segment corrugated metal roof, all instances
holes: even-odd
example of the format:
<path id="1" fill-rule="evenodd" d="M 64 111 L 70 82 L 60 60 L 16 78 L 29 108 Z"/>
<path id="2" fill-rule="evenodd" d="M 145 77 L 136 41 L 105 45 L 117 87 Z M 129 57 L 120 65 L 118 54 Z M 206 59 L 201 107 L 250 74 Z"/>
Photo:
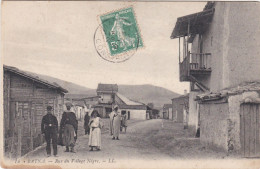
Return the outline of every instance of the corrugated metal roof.
<path id="1" fill-rule="evenodd" d="M 32 80 L 47 86 L 52 88 L 57 89 L 63 92 L 63 93 L 67 93 L 69 91 L 65 89 L 60 86 L 56 83 L 55 82 L 53 83 L 50 82 L 40 78 L 37 76 L 33 75 L 29 73 L 18 69 L 18 68 L 5 65 L 3 65 L 4 71 L 9 71 L 11 72 L 19 75 Z"/>
<path id="2" fill-rule="evenodd" d="M 121 94 L 117 92 L 116 95 L 127 105 L 142 105 L 144 104 L 134 101 L 133 101 L 129 99 Z"/>
<path id="3" fill-rule="evenodd" d="M 121 94 L 117 92 L 116 95 L 124 104 L 118 104 L 119 108 L 122 109 L 136 109 L 145 110 L 147 109 L 147 105 L 144 104 L 136 101 L 131 100 Z"/>

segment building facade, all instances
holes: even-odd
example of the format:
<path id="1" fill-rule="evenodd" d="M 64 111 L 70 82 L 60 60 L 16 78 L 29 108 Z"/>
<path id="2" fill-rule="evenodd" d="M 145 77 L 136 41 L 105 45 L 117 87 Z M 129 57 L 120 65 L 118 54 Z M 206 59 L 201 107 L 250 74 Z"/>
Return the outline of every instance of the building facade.
<path id="1" fill-rule="evenodd" d="M 189 109 L 189 95 L 187 94 L 185 95 L 183 95 L 172 99 L 172 107 L 173 117 L 173 121 L 180 123 L 185 123 L 185 125 L 188 121 L 189 113 L 188 115 Z"/>
<path id="2" fill-rule="evenodd" d="M 116 84 L 103 84 L 99 83 L 97 89 L 97 96 L 99 97 L 98 104 L 93 107 L 97 110 L 98 110 L 99 114 L 104 118 L 108 118 L 110 113 L 112 112 L 112 107 L 115 103 L 115 96 L 118 91 L 118 85 Z"/>
<path id="3" fill-rule="evenodd" d="M 252 95 L 258 99 L 257 89 L 257 83 L 260 79 L 260 69 L 259 65 L 260 61 L 260 45 L 259 40 L 255 37 L 260 37 L 260 18 L 256 16 L 260 9 L 260 4 L 256 2 L 208 2 L 202 12 L 189 15 L 178 18 L 174 29 L 170 38 L 179 38 L 180 46 L 179 56 L 180 68 L 180 81 L 189 81 L 191 85 L 191 91 L 189 97 L 189 120 L 188 125 L 196 130 L 200 129 L 201 142 L 206 145 L 214 146 L 229 152 L 247 152 L 248 146 L 243 145 L 248 137 L 241 136 L 243 126 L 241 117 L 243 98 L 248 95 Z M 240 88 L 241 86 L 248 90 L 231 93 L 235 88 Z M 256 138 L 254 145 L 259 147 L 259 138 Z M 255 131 L 259 131 L 259 127 L 254 127 Z M 257 109 L 255 115 L 259 114 Z"/>
<path id="4" fill-rule="evenodd" d="M 41 131 L 41 121 L 43 116 L 47 113 L 46 109 L 49 105 L 53 107 L 53 113 L 57 118 L 59 122 L 63 112 L 64 99 L 64 95 L 67 91 L 67 90 L 54 83 L 51 83 L 31 74 L 20 70 L 14 67 L 6 66 L 4 64 L 4 82 L 3 86 L 4 92 L 4 127 L 5 155 L 11 157 L 18 157 L 23 155 L 31 151 L 42 144 L 43 144 L 44 140 Z"/>
<path id="5" fill-rule="evenodd" d="M 164 104 L 163 107 L 163 119 L 168 119 L 173 120 L 173 117 L 172 104 Z"/>
<path id="6" fill-rule="evenodd" d="M 120 93 L 116 93 L 115 98 L 115 103 L 119 106 L 119 110 L 123 116 L 123 114 L 126 114 L 128 120 L 133 119 L 145 120 L 148 119 L 149 115 L 148 109 L 149 110 L 148 106 L 142 103 L 131 100 L 127 98 L 121 94 Z"/>

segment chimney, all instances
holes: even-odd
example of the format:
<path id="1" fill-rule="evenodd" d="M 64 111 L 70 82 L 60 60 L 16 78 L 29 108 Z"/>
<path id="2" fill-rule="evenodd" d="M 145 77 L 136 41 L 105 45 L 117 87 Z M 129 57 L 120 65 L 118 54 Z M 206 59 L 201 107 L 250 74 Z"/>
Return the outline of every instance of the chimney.
<path id="1" fill-rule="evenodd" d="M 187 95 L 187 90 L 185 88 L 184 93 L 184 95 Z"/>

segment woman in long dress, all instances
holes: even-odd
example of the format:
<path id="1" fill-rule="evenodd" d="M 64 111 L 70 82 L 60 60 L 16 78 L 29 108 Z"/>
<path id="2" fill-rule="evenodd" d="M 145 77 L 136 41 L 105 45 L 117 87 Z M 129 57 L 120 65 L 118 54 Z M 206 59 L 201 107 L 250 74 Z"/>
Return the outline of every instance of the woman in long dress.
<path id="1" fill-rule="evenodd" d="M 97 151 L 101 150 L 101 129 L 103 125 L 102 126 L 102 122 L 100 118 L 97 110 L 94 110 L 91 115 L 91 118 L 89 123 L 90 129 L 89 139 L 89 143 L 88 143 L 91 149 L 89 150 L 92 151 L 93 151 L 93 148 L 96 148 Z"/>
<path id="2" fill-rule="evenodd" d="M 121 116 L 119 112 L 118 113 L 118 108 L 117 104 L 114 108 L 114 110 L 112 113 L 111 111 L 110 118 L 111 127 L 113 138 L 111 139 L 115 140 L 115 139 L 119 140 L 120 127 L 121 123 Z"/>

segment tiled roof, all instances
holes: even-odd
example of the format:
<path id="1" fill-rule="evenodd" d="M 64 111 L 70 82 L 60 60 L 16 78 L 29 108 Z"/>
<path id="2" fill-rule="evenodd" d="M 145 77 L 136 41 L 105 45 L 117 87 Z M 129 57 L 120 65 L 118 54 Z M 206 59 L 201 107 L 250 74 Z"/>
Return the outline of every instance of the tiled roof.
<path id="1" fill-rule="evenodd" d="M 244 92 L 251 91 L 260 91 L 260 82 L 245 82 L 237 86 L 224 89 L 219 92 L 215 93 L 206 93 L 198 95 L 197 94 L 196 100 L 205 101 L 216 100 L 224 98 L 230 96 L 234 95 L 241 94 Z"/>
<path id="2" fill-rule="evenodd" d="M 97 92 L 118 92 L 118 85 L 116 84 L 103 84 L 99 83 L 98 85 Z"/>
<path id="3" fill-rule="evenodd" d="M 43 79 L 39 78 L 39 77 L 29 73 L 30 72 L 26 72 L 18 69 L 18 68 L 5 65 L 3 65 L 3 67 L 5 71 L 9 71 L 16 74 L 32 80 L 47 86 L 51 88 L 57 89 L 63 92 L 63 93 L 67 93 L 69 91 L 65 89 L 60 86 L 56 83 L 54 82 L 52 83 Z"/>

